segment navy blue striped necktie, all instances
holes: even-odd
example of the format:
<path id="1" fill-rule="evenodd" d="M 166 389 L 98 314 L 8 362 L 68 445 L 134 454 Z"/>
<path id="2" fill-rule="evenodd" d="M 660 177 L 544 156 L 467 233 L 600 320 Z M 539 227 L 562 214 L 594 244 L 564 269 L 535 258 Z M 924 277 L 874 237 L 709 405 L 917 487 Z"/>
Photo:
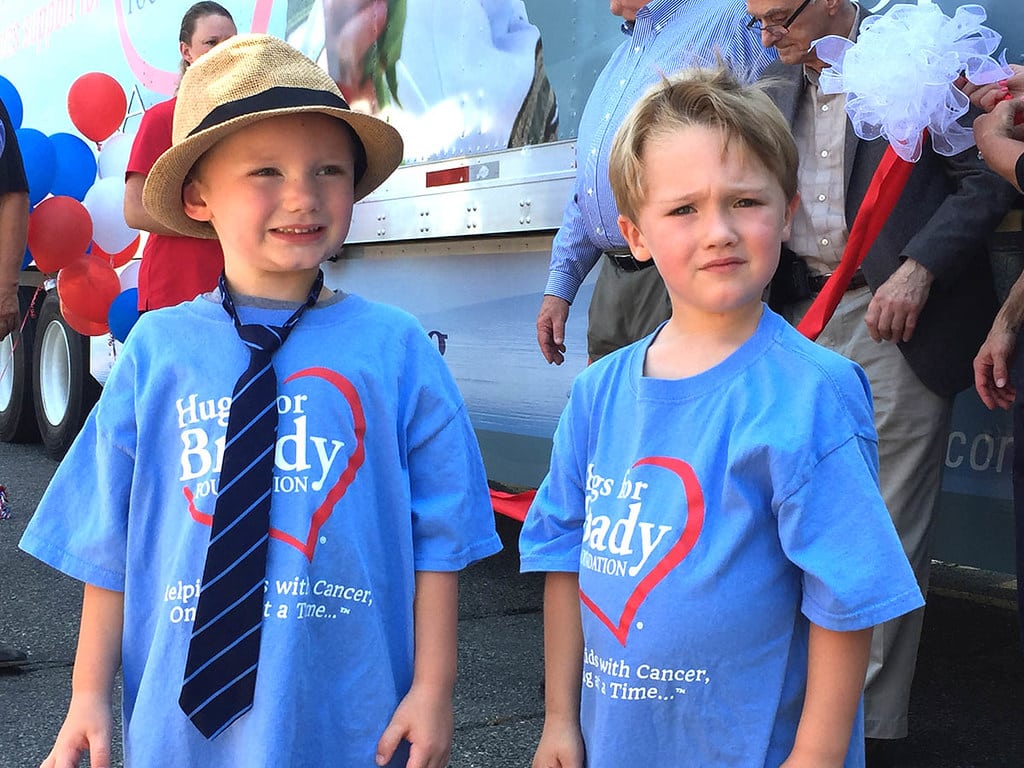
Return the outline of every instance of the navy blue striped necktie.
<path id="1" fill-rule="evenodd" d="M 249 365 L 234 387 L 208 550 L 179 701 L 180 707 L 203 735 L 212 740 L 252 707 L 261 635 L 277 426 L 277 381 L 271 358 L 306 310 L 316 302 L 323 285 L 323 272 L 319 272 L 306 300 L 281 327 L 241 323 L 222 273 L 220 283 L 223 305 L 250 353 Z"/>

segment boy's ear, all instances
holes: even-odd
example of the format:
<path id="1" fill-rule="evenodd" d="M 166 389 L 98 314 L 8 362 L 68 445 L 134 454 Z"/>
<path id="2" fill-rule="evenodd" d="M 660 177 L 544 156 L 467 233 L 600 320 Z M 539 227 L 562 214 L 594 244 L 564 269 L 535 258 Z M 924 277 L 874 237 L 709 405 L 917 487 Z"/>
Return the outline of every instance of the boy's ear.
<path id="1" fill-rule="evenodd" d="M 782 242 L 788 241 L 791 235 L 791 229 L 794 216 L 800 201 L 800 196 L 798 191 L 787 204 L 785 211 L 782 234 Z"/>
<path id="2" fill-rule="evenodd" d="M 203 196 L 199 185 L 194 179 L 190 179 L 183 184 L 182 193 L 183 208 L 186 215 L 193 220 L 207 222 L 211 221 L 212 216 L 209 208 Z"/>
<path id="3" fill-rule="evenodd" d="M 642 232 L 632 220 L 623 215 L 619 215 L 617 220 L 620 231 L 625 239 L 634 259 L 645 262 L 651 260 L 652 256 L 646 245 L 646 242 Z"/>

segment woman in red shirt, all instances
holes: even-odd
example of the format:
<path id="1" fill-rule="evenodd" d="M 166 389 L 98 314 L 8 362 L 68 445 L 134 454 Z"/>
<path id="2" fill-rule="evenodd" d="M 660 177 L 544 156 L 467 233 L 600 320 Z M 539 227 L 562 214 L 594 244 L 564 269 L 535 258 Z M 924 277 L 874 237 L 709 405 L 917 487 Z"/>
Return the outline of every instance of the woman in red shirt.
<path id="1" fill-rule="evenodd" d="M 152 106 L 143 116 L 132 149 L 126 171 L 124 217 L 128 226 L 148 232 L 139 274 L 139 311 L 145 311 L 178 304 L 213 289 L 223 268 L 223 255 L 218 241 L 181 236 L 155 221 L 142 206 L 142 192 L 146 177 L 158 157 L 170 146 L 175 97 Z M 231 14 L 219 3 L 206 1 L 193 4 L 182 18 L 179 37 L 182 75 L 194 60 L 220 42 L 235 35 L 237 30 Z"/>

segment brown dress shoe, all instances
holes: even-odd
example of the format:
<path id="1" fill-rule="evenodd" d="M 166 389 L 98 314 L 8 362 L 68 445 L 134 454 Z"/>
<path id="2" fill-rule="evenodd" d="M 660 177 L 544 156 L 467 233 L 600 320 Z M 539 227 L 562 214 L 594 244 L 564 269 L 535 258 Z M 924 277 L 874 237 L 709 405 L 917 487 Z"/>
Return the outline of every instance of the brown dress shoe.
<path id="1" fill-rule="evenodd" d="M 27 655 L 24 652 L 0 643 L 0 669 L 10 668 L 22 666 L 28 663 Z"/>

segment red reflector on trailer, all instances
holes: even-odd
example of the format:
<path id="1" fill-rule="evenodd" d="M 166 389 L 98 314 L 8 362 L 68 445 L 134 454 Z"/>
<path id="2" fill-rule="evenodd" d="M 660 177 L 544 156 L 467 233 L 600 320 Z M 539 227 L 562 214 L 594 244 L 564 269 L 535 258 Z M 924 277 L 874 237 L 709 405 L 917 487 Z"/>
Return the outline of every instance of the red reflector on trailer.
<path id="1" fill-rule="evenodd" d="M 462 166 L 453 168 L 435 171 L 430 171 L 426 173 L 426 188 L 462 183 L 469 181 L 469 166 Z"/>

